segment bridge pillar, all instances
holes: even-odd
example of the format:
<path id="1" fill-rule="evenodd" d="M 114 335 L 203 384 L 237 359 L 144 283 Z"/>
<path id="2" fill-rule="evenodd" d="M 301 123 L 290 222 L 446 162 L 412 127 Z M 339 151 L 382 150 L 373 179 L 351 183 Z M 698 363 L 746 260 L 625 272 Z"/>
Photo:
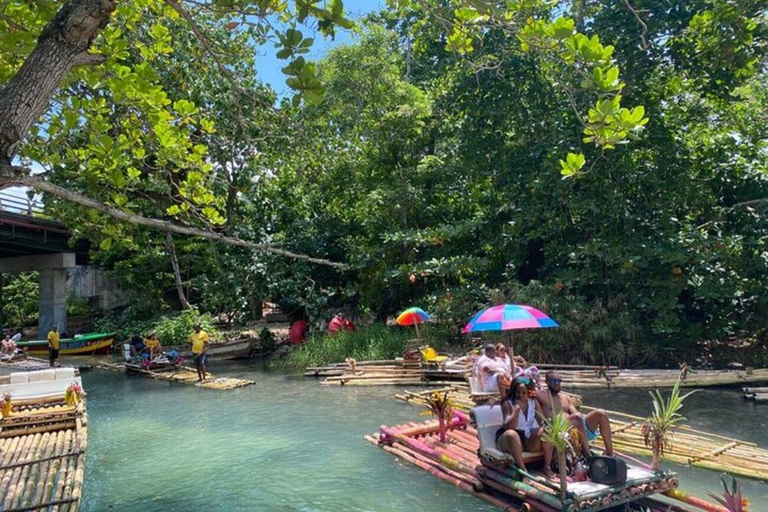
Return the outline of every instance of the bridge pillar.
<path id="1" fill-rule="evenodd" d="M 67 275 L 67 270 L 63 268 L 56 269 L 45 269 L 40 271 L 39 292 L 40 290 L 39 308 L 38 336 L 43 339 L 53 325 L 57 326 L 60 332 L 65 332 L 67 328 L 66 306 L 67 298 L 67 289 L 66 285 Z"/>
<path id="2" fill-rule="evenodd" d="M 66 284 L 67 278 L 67 269 L 75 267 L 76 263 L 75 253 L 56 253 L 49 254 L 4 258 L 0 258 L 0 272 L 14 273 L 38 270 L 40 273 L 39 282 L 40 286 L 38 335 L 43 338 L 54 324 L 61 333 L 67 330 L 66 310 L 67 290 Z"/>

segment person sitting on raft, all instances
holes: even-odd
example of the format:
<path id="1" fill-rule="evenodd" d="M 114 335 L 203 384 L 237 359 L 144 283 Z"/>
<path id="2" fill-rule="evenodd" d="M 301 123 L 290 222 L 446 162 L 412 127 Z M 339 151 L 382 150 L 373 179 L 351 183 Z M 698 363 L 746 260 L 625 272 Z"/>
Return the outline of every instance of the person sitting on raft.
<path id="1" fill-rule="evenodd" d="M 137 334 L 132 337 L 130 341 L 130 353 L 131 357 L 141 356 L 145 354 L 148 354 L 148 350 L 144 342 L 141 337 Z"/>
<path id="2" fill-rule="evenodd" d="M 2 341 L 2 354 L 7 355 L 14 355 L 16 348 L 16 344 L 8 333 L 7 333 Z"/>
<path id="3" fill-rule="evenodd" d="M 523 451 L 532 452 L 538 452 L 543 449 L 542 444 L 543 429 L 540 425 L 538 418 L 543 418 L 540 403 L 530 395 L 536 391 L 529 377 L 517 377 L 512 383 L 501 405 L 503 416 L 503 423 L 496 433 L 496 444 L 500 450 L 512 454 L 518 467 L 523 470 L 527 470 L 523 457 Z M 551 470 L 545 465 L 545 473 L 550 474 Z M 553 449 L 548 445 L 550 453 Z"/>
<path id="4" fill-rule="evenodd" d="M 496 349 L 494 345 L 489 344 L 484 347 L 484 355 L 479 358 L 475 365 L 475 372 L 479 378 L 484 392 L 497 392 L 500 390 L 499 383 L 499 377 L 506 374 L 505 368 L 501 362 L 496 359 Z"/>
<path id="5" fill-rule="evenodd" d="M 153 332 L 144 340 L 144 344 L 147 349 L 149 354 L 150 360 L 154 360 L 154 358 L 162 354 L 162 346 L 159 341 L 155 332 Z"/>
<path id="6" fill-rule="evenodd" d="M 538 391 L 536 397 L 546 418 L 550 418 L 562 410 L 573 426 L 578 431 L 582 452 L 585 457 L 591 457 L 589 443 L 596 440 L 598 436 L 602 437 L 606 456 L 613 456 L 612 435 L 608 414 L 603 410 L 594 410 L 584 415 L 577 410 L 570 396 L 561 393 L 561 387 L 562 379 L 557 371 L 551 370 L 544 375 L 547 389 Z M 545 467 L 548 471 L 551 463 L 552 452 L 545 450 Z"/>

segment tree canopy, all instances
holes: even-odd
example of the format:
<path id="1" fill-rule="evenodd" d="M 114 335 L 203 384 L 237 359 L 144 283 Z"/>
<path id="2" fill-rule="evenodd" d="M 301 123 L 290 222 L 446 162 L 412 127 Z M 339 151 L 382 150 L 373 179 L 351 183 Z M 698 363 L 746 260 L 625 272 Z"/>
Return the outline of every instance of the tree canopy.
<path id="1" fill-rule="evenodd" d="M 267 295 L 314 312 L 344 304 L 381 318 L 418 303 L 456 327 L 487 302 L 507 300 L 544 307 L 565 327 L 542 338 L 564 358 L 605 362 L 700 357 L 702 341 L 763 338 L 768 297 L 762 284 L 768 271 L 765 113 L 768 109 L 765 5 L 749 0 L 637 1 L 396 1 L 356 26 L 361 35 L 353 44 L 335 47 L 317 64 L 305 60 L 315 32 L 325 37 L 354 27 L 338 1 L 72 1 L 10 2 L 0 15 L 0 157 L 3 184 L 28 184 L 45 191 L 48 210 L 81 234 L 100 243 L 94 257 L 154 303 L 173 301 L 170 289 L 208 311 L 246 318 L 256 300 Z M 254 47 L 273 42 L 295 96 L 281 99 L 258 78 Z M 43 165 L 44 175 L 27 175 L 31 161 Z M 219 247 L 194 235 L 231 244 Z M 343 274 L 312 261 L 347 269 Z M 34 102 L 23 87 L 33 84 Z"/>

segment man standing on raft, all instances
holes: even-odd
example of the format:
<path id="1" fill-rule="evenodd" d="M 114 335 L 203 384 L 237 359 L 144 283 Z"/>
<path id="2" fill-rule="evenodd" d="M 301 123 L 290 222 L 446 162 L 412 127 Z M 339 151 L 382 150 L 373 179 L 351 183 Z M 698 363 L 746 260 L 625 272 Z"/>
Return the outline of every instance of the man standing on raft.
<path id="1" fill-rule="evenodd" d="M 198 376 L 198 382 L 204 382 L 206 379 L 206 372 L 205 363 L 206 353 L 209 336 L 202 328 L 200 324 L 196 324 L 194 327 L 195 332 L 191 335 L 189 339 L 192 346 L 193 359 L 195 364 Z"/>

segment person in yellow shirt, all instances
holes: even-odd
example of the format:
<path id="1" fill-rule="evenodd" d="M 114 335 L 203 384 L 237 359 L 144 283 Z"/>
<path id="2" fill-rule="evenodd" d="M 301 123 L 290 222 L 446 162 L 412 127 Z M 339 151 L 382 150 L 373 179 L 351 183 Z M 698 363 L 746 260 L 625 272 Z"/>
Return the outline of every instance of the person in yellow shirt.
<path id="1" fill-rule="evenodd" d="M 162 346 L 159 341 L 155 332 L 153 332 L 144 340 L 144 344 L 149 351 L 150 361 L 152 361 L 156 357 L 162 354 Z"/>
<path id="2" fill-rule="evenodd" d="M 54 367 L 59 356 L 60 342 L 60 336 L 58 332 L 57 326 L 53 325 L 51 329 L 47 336 L 48 343 L 49 347 L 49 355 L 50 367 Z"/>
<path id="3" fill-rule="evenodd" d="M 194 360 L 198 376 L 198 382 L 202 382 L 206 380 L 206 371 L 205 367 L 206 357 L 206 353 L 209 336 L 202 328 L 200 324 L 196 324 L 194 327 L 194 333 L 190 335 L 189 341 L 192 345 L 193 360 Z"/>

